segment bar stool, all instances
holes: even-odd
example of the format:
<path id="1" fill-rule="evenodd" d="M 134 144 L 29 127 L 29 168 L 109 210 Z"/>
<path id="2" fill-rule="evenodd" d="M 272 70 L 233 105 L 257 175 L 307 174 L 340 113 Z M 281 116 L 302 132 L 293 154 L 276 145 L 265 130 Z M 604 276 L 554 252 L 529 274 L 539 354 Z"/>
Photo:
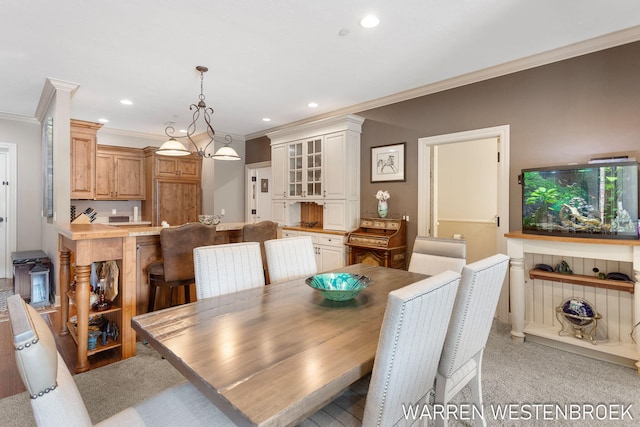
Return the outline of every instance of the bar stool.
<path id="1" fill-rule="evenodd" d="M 277 232 L 278 224 L 275 222 L 266 220 L 253 224 L 245 224 L 242 229 L 242 242 L 259 242 L 263 266 L 264 269 L 265 283 L 270 283 L 264 243 L 265 241 L 277 238 Z"/>
<path id="2" fill-rule="evenodd" d="M 171 301 L 173 297 L 173 288 L 183 287 L 186 304 L 191 302 L 190 287 L 195 281 L 193 254 L 193 249 L 197 247 L 213 245 L 215 239 L 216 227 L 204 225 L 200 223 L 189 223 L 173 228 L 162 228 L 160 234 L 160 239 L 162 254 L 162 260 L 151 263 L 148 268 L 149 297 L 148 304 L 148 312 L 154 311 L 157 286 L 169 288 Z"/>

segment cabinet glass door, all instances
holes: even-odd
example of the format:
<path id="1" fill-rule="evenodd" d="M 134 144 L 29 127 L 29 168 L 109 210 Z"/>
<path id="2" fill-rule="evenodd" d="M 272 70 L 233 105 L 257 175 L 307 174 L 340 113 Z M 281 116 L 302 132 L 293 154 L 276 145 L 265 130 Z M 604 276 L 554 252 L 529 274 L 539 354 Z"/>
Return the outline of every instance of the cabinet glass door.
<path id="1" fill-rule="evenodd" d="M 302 197 L 303 185 L 303 146 L 302 142 L 297 142 L 289 145 L 289 151 L 288 155 L 289 159 L 289 197 Z"/>
<path id="2" fill-rule="evenodd" d="M 306 157 L 307 161 L 306 176 L 306 197 L 322 196 L 322 138 L 318 138 L 306 141 Z"/>

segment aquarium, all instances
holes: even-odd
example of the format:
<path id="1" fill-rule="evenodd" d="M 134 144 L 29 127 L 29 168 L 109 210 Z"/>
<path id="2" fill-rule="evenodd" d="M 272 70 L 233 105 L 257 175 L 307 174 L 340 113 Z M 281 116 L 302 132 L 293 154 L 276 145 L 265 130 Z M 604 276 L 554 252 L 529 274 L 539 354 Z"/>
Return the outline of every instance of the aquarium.
<path id="1" fill-rule="evenodd" d="M 530 169 L 522 170 L 521 182 L 523 187 L 522 198 L 522 224 L 524 233 L 578 237 L 621 239 L 638 239 L 638 163 L 634 161 L 622 161 Z"/>

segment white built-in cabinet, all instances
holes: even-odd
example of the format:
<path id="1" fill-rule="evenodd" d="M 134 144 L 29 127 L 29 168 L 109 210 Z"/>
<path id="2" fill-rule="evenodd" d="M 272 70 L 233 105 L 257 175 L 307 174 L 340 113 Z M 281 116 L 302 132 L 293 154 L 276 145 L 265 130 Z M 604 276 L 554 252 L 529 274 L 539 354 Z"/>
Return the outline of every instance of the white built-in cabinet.
<path id="1" fill-rule="evenodd" d="M 284 229 L 282 232 L 282 238 L 287 238 L 301 236 L 309 236 L 312 240 L 318 272 L 323 272 L 340 268 L 346 266 L 346 248 L 344 244 L 345 236 L 343 235 L 325 233 L 311 232 Z"/>
<path id="2" fill-rule="evenodd" d="M 360 137 L 363 118 L 355 115 L 345 115 L 309 123 L 291 128 L 280 130 L 267 134 L 271 141 L 272 186 L 272 219 L 284 226 L 297 225 L 300 221 L 300 202 L 312 202 L 323 206 L 323 228 L 327 230 L 349 231 L 357 227 L 359 217 L 360 195 Z"/>

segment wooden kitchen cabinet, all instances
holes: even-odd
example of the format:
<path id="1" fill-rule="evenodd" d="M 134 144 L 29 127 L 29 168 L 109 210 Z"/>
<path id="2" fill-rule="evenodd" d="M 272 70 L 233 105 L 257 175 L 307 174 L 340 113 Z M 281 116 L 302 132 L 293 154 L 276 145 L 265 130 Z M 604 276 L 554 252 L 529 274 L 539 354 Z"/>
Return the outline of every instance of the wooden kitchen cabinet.
<path id="1" fill-rule="evenodd" d="M 152 226 L 158 226 L 164 221 L 171 225 L 181 225 L 188 222 L 196 222 L 201 211 L 201 177 L 202 159 L 196 155 L 181 157 L 174 157 L 162 156 L 155 154 L 156 147 L 148 147 L 144 149 L 145 155 L 145 186 L 147 198 L 141 203 L 141 215 L 143 220 L 152 222 Z"/>
<path id="2" fill-rule="evenodd" d="M 143 150 L 133 148 L 99 145 L 97 146 L 95 176 L 96 174 L 95 195 L 95 200 L 145 200 L 145 187 L 144 183 L 145 169 L 145 160 Z"/>
<path id="3" fill-rule="evenodd" d="M 201 159 L 197 156 L 181 157 L 159 156 L 154 154 L 154 169 L 155 177 L 160 178 L 160 177 L 173 178 L 178 177 L 188 179 L 200 180 L 201 174 Z"/>
<path id="4" fill-rule="evenodd" d="M 70 123 L 71 129 L 71 139 L 70 143 L 71 161 L 71 184 L 70 199 L 93 199 L 95 196 L 95 177 L 96 155 L 97 132 L 103 124 L 72 119 Z"/>

